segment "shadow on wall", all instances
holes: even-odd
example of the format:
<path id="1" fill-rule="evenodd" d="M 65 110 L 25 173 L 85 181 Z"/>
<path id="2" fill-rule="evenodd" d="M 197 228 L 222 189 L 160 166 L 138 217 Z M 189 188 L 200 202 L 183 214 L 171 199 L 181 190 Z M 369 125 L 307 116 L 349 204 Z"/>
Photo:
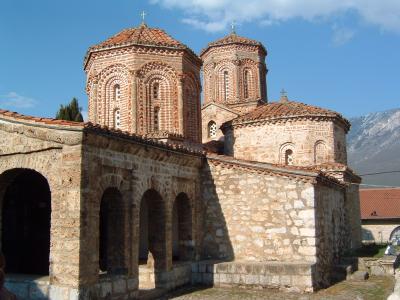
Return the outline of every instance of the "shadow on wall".
<path id="1" fill-rule="evenodd" d="M 203 226 L 204 230 L 202 238 L 203 244 L 201 256 L 201 259 L 224 261 L 233 261 L 235 257 L 227 226 L 225 217 L 221 205 L 212 173 L 208 164 L 205 164 L 202 170 L 202 190 L 203 208 L 204 222 Z M 222 184 L 221 188 L 224 188 Z"/>

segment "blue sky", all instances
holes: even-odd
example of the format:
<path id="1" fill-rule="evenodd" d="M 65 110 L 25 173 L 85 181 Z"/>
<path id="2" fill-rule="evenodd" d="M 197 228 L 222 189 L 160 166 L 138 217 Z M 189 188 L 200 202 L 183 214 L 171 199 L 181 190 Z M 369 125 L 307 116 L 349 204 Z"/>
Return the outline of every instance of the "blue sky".
<path id="1" fill-rule="evenodd" d="M 146 21 L 150 27 L 160 27 L 198 53 L 208 43 L 227 34 L 232 20 L 236 20 L 238 34 L 261 41 L 268 49 L 267 64 L 269 71 L 267 78 L 269 100 L 277 100 L 282 87 L 286 89 L 291 99 L 336 110 L 349 117 L 400 107 L 400 1 L 396 0 L 284 0 L 113 0 L 70 0 L 66 1 L 46 0 L 0 0 L 0 107 L 26 114 L 53 117 L 60 104 L 69 102 L 72 97 L 77 97 L 83 109 L 87 111 L 87 97 L 85 93 L 85 75 L 83 71 L 83 59 L 88 47 L 102 41 L 125 28 L 137 26 L 140 22 L 139 14 L 144 9 L 147 13 Z"/>

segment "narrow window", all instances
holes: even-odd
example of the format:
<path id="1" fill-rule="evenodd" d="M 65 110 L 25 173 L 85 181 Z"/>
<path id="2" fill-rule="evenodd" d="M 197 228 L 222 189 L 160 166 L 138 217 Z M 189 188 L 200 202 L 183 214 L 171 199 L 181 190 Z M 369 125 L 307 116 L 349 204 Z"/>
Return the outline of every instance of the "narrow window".
<path id="1" fill-rule="evenodd" d="M 293 151 L 291 149 L 287 149 L 285 152 L 285 165 L 293 165 Z"/>
<path id="2" fill-rule="evenodd" d="M 245 70 L 244 75 L 243 82 L 244 80 L 243 84 L 244 90 L 244 97 L 246 100 L 249 96 L 249 71 L 247 70 Z"/>
<path id="3" fill-rule="evenodd" d="M 114 128 L 116 129 L 120 129 L 121 127 L 121 121 L 120 110 L 118 109 L 117 108 L 114 112 Z"/>
<path id="4" fill-rule="evenodd" d="M 217 135 L 217 126 L 215 122 L 214 121 L 210 121 L 208 127 L 208 134 L 209 138 L 215 138 Z"/>
<path id="5" fill-rule="evenodd" d="M 229 87 L 229 80 L 228 71 L 224 71 L 223 76 L 224 74 L 223 80 L 224 78 L 224 100 L 226 101 L 228 99 Z"/>
<path id="6" fill-rule="evenodd" d="M 157 82 L 155 82 L 153 86 L 153 99 L 159 99 L 159 83 Z"/>
<path id="7" fill-rule="evenodd" d="M 160 122 L 159 117 L 159 109 L 157 106 L 154 110 L 154 131 L 158 132 L 160 128 L 159 125 L 160 127 L 159 120 Z"/>
<path id="8" fill-rule="evenodd" d="M 116 102 L 120 101 L 121 97 L 121 91 L 119 83 L 118 85 L 117 83 L 114 87 L 114 99 Z"/>

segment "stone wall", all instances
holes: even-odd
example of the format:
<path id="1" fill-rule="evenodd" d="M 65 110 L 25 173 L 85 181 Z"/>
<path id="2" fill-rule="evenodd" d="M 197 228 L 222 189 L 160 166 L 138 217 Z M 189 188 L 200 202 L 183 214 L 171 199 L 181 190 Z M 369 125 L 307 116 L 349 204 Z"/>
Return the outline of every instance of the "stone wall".
<path id="1" fill-rule="evenodd" d="M 362 240 L 366 242 L 386 243 L 386 242 L 390 241 L 390 237 L 393 230 L 400 226 L 400 222 L 398 219 L 378 220 L 380 219 L 375 220 L 371 219 L 372 220 L 362 220 Z"/>
<path id="2" fill-rule="evenodd" d="M 94 293 L 99 281 L 99 227 L 100 203 L 104 191 L 111 187 L 121 192 L 124 209 L 123 218 L 127 221 L 124 227 L 123 242 L 125 246 L 118 255 L 123 264 L 119 278 L 132 283 L 126 285 L 125 292 L 127 296 L 138 289 L 139 242 L 141 234 L 139 230 L 141 202 L 145 193 L 151 190 L 161 196 L 158 209 L 161 220 L 148 220 L 155 225 L 158 221 L 157 235 L 162 235 L 158 257 L 154 252 L 156 263 L 156 287 L 173 288 L 177 285 L 174 277 L 172 257 L 172 221 L 174 202 L 181 193 L 186 194 L 190 202 L 192 222 L 191 240 L 185 242 L 188 247 L 193 247 L 193 260 L 199 252 L 199 208 L 199 169 L 201 165 L 201 157 L 161 149 L 153 146 L 137 143 L 133 143 L 126 139 L 115 138 L 106 134 L 92 133 L 88 132 L 85 136 L 83 154 L 83 181 L 84 187 L 82 191 L 83 207 L 82 246 L 80 254 L 80 260 L 85 262 L 81 267 L 81 273 L 85 275 L 85 280 L 82 285 Z M 113 281 L 115 275 L 109 272 L 107 276 L 107 281 Z"/>
<path id="3" fill-rule="evenodd" d="M 351 238 L 347 231 L 345 220 L 345 191 L 343 186 L 338 186 L 332 185 L 330 186 L 320 185 L 316 188 L 315 203 L 316 227 L 316 248 L 317 266 L 316 271 L 317 275 L 315 284 L 319 287 L 324 287 L 329 286 L 332 282 L 332 277 L 333 267 L 338 264 L 340 258 L 346 251 L 350 249 L 350 242 Z"/>
<path id="4" fill-rule="evenodd" d="M 69 127 L 60 128 L 43 125 L 25 124 L 17 122 L 10 122 L 3 119 L 0 123 L 1 148 L 0 153 L 0 199 L 3 200 L 4 193 L 11 182 L 24 170 L 34 170 L 43 176 L 47 181 L 50 188 L 51 198 L 50 267 L 48 280 L 53 287 L 53 292 L 60 286 L 67 286 L 73 289 L 79 286 L 81 277 L 80 268 L 81 263 L 79 254 L 81 235 L 80 231 L 81 221 L 80 207 L 81 203 L 80 189 L 81 179 L 81 168 L 82 132 L 74 127 Z"/>
<path id="5" fill-rule="evenodd" d="M 258 122 L 253 124 L 241 125 L 235 125 L 226 129 L 225 136 L 225 148 L 226 154 L 241 159 L 279 164 L 285 164 L 285 151 L 289 149 L 293 151 L 293 165 L 304 166 L 330 162 L 336 162 L 346 164 L 346 146 L 345 133 L 344 129 L 332 121 L 326 120 L 311 120 L 298 118 L 292 120 L 288 119 L 275 122 Z"/>
<path id="6" fill-rule="evenodd" d="M 276 174 L 249 169 L 214 159 L 208 159 L 209 164 L 203 169 L 202 190 L 206 217 L 204 227 L 203 258 L 230 260 L 263 261 L 300 261 L 315 262 L 315 240 L 314 186 L 310 183 L 302 180 L 295 176 L 280 176 Z"/>

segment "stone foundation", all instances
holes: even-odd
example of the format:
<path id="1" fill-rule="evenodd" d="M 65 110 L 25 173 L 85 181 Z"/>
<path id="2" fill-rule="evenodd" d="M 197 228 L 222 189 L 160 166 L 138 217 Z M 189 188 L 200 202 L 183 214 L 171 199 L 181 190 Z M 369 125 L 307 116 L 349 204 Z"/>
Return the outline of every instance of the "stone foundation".
<path id="1" fill-rule="evenodd" d="M 265 262 L 261 263 L 247 262 L 230 262 L 200 261 L 202 262 L 192 264 L 192 282 L 195 284 L 201 284 L 210 285 L 218 287 L 233 287 L 258 288 L 272 288 L 287 289 L 300 292 L 311 292 L 314 290 L 313 285 L 314 264 L 301 262 Z"/>

